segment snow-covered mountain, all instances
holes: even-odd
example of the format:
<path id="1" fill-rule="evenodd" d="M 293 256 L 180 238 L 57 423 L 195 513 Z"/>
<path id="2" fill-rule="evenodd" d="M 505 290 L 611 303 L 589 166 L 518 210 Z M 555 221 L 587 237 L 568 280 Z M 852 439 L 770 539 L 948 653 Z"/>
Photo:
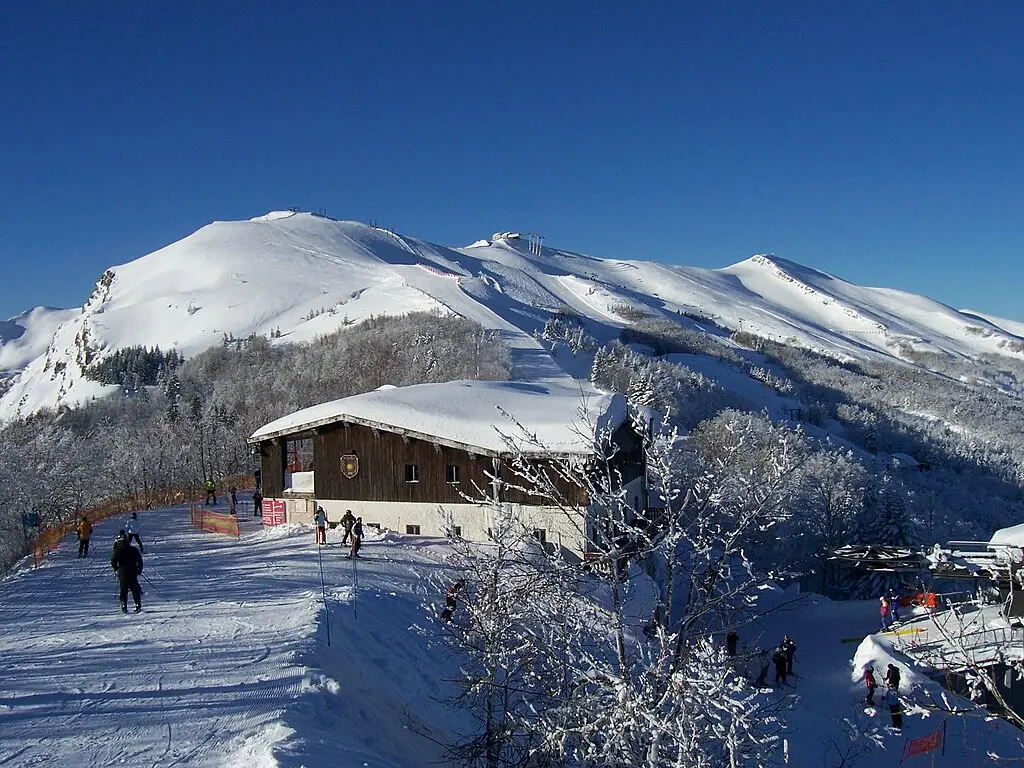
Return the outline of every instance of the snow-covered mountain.
<path id="1" fill-rule="evenodd" d="M 80 312 L 78 309 L 60 309 L 48 307 L 37 307 L 16 316 L 0 322 L 0 371 L 5 376 L 10 376 L 19 372 L 32 361 L 45 353 L 57 328 Z"/>
<path id="2" fill-rule="evenodd" d="M 215 222 L 176 243 L 105 272 L 81 310 L 34 310 L 10 321 L 0 330 L 0 365 L 10 384 L 0 401 L 0 419 L 82 401 L 110 389 L 84 377 L 84 368 L 118 349 L 138 345 L 174 348 L 188 357 L 228 338 L 264 334 L 290 341 L 308 340 L 371 316 L 430 310 L 458 313 L 500 332 L 512 348 L 517 377 L 536 378 L 559 374 L 557 362 L 548 360 L 533 335 L 555 313 L 574 313 L 611 335 L 640 311 L 699 325 L 706 320 L 729 330 L 747 331 L 848 358 L 899 357 L 926 351 L 973 357 L 989 352 L 1024 357 L 1024 331 L 1019 324 L 956 310 L 925 297 L 888 289 L 862 287 L 777 257 L 758 255 L 722 270 L 592 257 L 557 249 L 532 247 L 526 239 L 507 232 L 464 248 L 444 247 L 357 222 L 335 220 L 307 213 L 274 212 L 247 221 Z"/>

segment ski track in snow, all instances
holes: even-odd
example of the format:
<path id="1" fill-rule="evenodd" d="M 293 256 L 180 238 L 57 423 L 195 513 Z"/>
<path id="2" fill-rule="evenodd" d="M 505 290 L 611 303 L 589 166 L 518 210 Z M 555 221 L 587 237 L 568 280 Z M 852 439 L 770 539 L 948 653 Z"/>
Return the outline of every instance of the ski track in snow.
<path id="1" fill-rule="evenodd" d="M 328 531 L 328 547 L 315 548 L 311 527 L 294 525 L 263 529 L 254 518 L 240 515 L 241 539 L 192 531 L 187 507 L 142 512 L 142 538 L 146 541 L 143 614 L 120 614 L 109 560 L 110 543 L 123 517 L 96 525 L 89 559 L 78 560 L 76 542 L 70 537 L 36 569 L 21 566 L 0 584 L 0 768 L 138 766 L 148 768 L 227 766 L 234 768 L 413 768 L 446 764 L 438 744 L 473 727 L 465 716 L 446 708 L 459 662 L 441 644 L 442 633 L 425 611 L 441 603 L 441 586 L 450 583 L 444 541 L 420 537 L 367 534 L 364 560 L 345 560 L 338 530 Z M 791 765 L 806 768 L 828 764 L 853 729 L 872 743 L 864 764 L 895 764 L 906 739 L 928 735 L 941 723 L 941 715 L 908 705 L 903 733 L 891 731 L 885 713 L 863 711 L 859 664 L 895 660 L 903 667 L 907 701 L 935 684 L 915 672 L 887 639 L 870 636 L 858 646 L 842 639 L 872 633 L 878 622 L 876 601 L 833 602 L 792 589 L 765 593 L 767 615 L 739 628 L 741 652 L 773 647 L 788 632 L 797 642 L 794 684 L 768 691 L 787 723 L 780 735 L 788 741 Z M 987 747 L 1013 755 L 1019 733 L 1002 721 L 963 717 L 952 721 L 944 768 L 985 765 Z M 651 611 L 652 586 L 644 577 L 627 581 L 627 598 L 637 631 Z"/>
<path id="2" fill-rule="evenodd" d="M 417 587 L 406 573 L 405 556 L 377 556 L 356 566 L 382 574 L 360 593 L 362 622 L 371 626 L 377 654 L 369 671 L 352 672 L 348 655 L 324 656 L 319 562 L 309 536 L 294 526 L 263 530 L 253 518 L 240 518 L 243 536 L 238 540 L 191 530 L 187 507 L 142 513 L 144 540 L 143 613 L 122 615 L 118 606 L 116 580 L 109 564 L 110 545 L 120 524 L 116 518 L 96 525 L 88 559 L 77 559 L 77 542 L 70 538 L 37 569 L 19 569 L 0 584 L 0 681 L 0 767 L 9 768 L 36 766 L 214 766 L 345 765 L 401 766 L 400 751 L 386 757 L 409 736 L 379 728 L 375 720 L 386 715 L 401 731 L 401 702 L 391 709 L 379 705 L 389 683 L 372 675 L 377 669 L 409 675 L 403 664 L 389 660 L 389 623 L 375 616 L 383 606 L 373 584 L 404 582 L 413 599 L 403 606 L 410 624 L 422 618 Z M 338 686 L 302 664 L 314 656 L 354 677 L 361 728 L 347 738 L 338 717 L 354 702 L 338 703 Z M 326 581 L 349 584 L 352 566 L 334 546 L 323 553 Z M 331 613 L 332 630 L 341 639 L 357 630 L 339 603 Z M 437 688 L 437 679 L 429 672 L 419 685 Z M 350 588 L 341 594 L 347 603 L 354 598 Z M 354 762 L 336 762 L 348 753 Z"/>

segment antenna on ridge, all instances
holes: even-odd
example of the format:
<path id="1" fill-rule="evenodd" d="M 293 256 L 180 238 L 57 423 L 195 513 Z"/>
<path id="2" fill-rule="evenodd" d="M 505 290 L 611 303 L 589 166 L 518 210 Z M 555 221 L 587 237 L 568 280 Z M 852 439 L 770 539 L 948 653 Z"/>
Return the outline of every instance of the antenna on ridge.
<path id="1" fill-rule="evenodd" d="M 543 235 L 536 233 L 527 233 L 527 236 L 529 244 L 529 252 L 533 255 L 541 255 L 542 241 L 545 239 Z"/>

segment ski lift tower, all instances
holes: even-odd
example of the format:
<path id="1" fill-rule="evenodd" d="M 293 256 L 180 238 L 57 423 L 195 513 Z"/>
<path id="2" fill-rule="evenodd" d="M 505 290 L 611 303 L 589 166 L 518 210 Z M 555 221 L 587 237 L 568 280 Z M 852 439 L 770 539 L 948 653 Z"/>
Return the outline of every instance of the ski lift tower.
<path id="1" fill-rule="evenodd" d="M 527 233 L 527 236 L 529 244 L 529 252 L 533 255 L 541 256 L 542 244 L 543 240 L 545 239 L 543 235 L 536 233 Z"/>

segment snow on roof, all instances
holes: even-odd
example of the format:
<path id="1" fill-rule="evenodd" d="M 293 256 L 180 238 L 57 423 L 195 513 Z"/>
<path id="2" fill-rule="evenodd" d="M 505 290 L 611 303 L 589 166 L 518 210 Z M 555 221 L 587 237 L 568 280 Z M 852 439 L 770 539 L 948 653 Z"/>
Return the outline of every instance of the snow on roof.
<path id="1" fill-rule="evenodd" d="M 990 545 L 1007 545 L 1020 547 L 1024 547 L 1024 524 L 1019 524 L 1011 527 L 998 530 L 994 533 L 990 541 Z"/>
<path id="2" fill-rule="evenodd" d="M 627 419 L 625 396 L 605 394 L 576 383 L 568 384 L 556 381 L 527 382 L 462 381 L 381 389 L 309 407 L 280 418 L 260 428 L 249 439 L 254 442 L 305 431 L 320 426 L 343 421 L 368 426 L 486 455 L 509 455 L 515 448 L 525 453 L 545 453 L 561 455 L 585 455 L 593 453 L 594 436 L 610 434 Z M 520 428 L 508 418 L 516 421 L 537 438 L 539 445 L 531 445 Z"/>

